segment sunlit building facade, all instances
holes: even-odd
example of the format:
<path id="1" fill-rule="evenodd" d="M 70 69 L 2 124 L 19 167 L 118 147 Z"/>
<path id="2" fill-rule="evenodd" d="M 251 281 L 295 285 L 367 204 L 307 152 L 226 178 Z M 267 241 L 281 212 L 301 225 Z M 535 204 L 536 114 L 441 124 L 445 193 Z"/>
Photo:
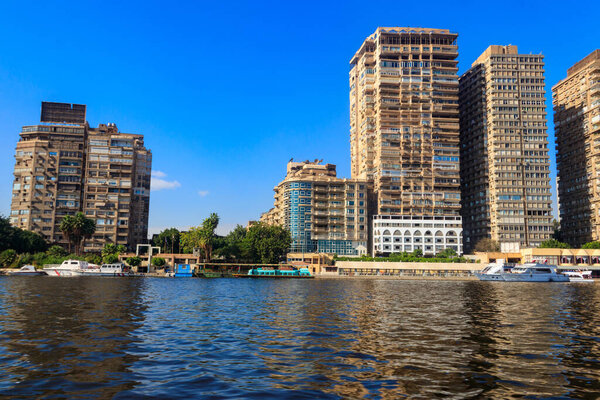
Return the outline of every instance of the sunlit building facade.
<path id="1" fill-rule="evenodd" d="M 459 176 L 459 142 L 457 34 L 444 29 L 408 28 L 380 28 L 365 40 L 351 60 L 350 84 L 350 137 L 352 177 L 373 181 L 374 201 L 372 222 L 373 226 L 373 252 L 382 254 L 402 251 L 406 249 L 421 250 L 426 254 L 435 254 L 444 250 L 448 245 L 459 252 L 462 247 Z M 445 224 L 446 219 L 459 227 L 452 231 L 457 235 L 455 243 L 431 242 L 426 245 L 422 236 L 401 236 L 402 244 L 390 245 L 399 238 L 392 235 L 397 229 L 381 229 L 380 224 L 390 223 L 393 219 L 411 225 L 429 221 L 433 224 Z"/>
<path id="2" fill-rule="evenodd" d="M 123 244 L 133 250 L 136 244 L 147 242 L 150 181 L 152 154 L 144 145 L 143 136 L 120 133 L 115 124 L 101 124 L 96 128 L 90 128 L 86 120 L 86 105 L 43 102 L 42 107 L 42 116 L 40 125 L 23 126 L 16 149 L 10 220 L 12 225 L 39 233 L 49 243 L 67 244 L 59 228 L 62 218 L 67 215 L 73 215 L 80 211 L 96 222 L 96 231 L 92 238 L 85 241 L 85 251 L 99 251 L 107 243 Z"/>
<path id="3" fill-rule="evenodd" d="M 544 56 L 539 54 L 519 54 L 516 46 L 505 46 L 491 45 L 460 78 L 460 117 L 462 212 L 465 244 L 465 251 L 470 252 L 481 239 L 490 238 L 505 246 L 515 249 L 522 247 L 536 247 L 553 234 L 551 203 L 547 125 L 545 101 Z"/>

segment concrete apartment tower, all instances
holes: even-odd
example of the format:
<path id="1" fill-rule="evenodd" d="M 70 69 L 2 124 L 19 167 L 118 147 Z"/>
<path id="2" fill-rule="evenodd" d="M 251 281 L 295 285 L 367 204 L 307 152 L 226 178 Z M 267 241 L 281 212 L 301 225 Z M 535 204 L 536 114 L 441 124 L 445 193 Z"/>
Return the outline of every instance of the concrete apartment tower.
<path id="1" fill-rule="evenodd" d="M 460 211 L 459 162 L 458 63 L 457 34 L 443 29 L 408 28 L 380 28 L 365 40 L 350 62 L 350 136 L 352 177 L 371 180 L 374 185 L 373 254 L 386 254 L 420 249 L 425 254 L 436 254 L 448 247 L 462 254 L 462 232 Z"/>
<path id="2" fill-rule="evenodd" d="M 542 55 L 518 54 L 517 46 L 503 46 L 491 45 L 460 78 L 460 121 L 462 210 L 465 245 L 465 251 L 472 251 L 476 243 L 484 238 L 490 238 L 500 243 L 504 250 L 509 251 L 521 247 L 535 247 L 553 234 L 551 204 L 547 126 L 545 103 L 544 61 Z"/>
<path id="3" fill-rule="evenodd" d="M 367 253 L 368 227 L 368 181 L 358 179 L 344 179 L 336 177 L 336 166 L 332 164 L 322 164 L 318 161 L 291 162 L 287 163 L 287 173 L 285 179 L 275 187 L 275 202 L 273 208 L 261 216 L 261 222 L 281 226 L 290 231 L 292 241 L 290 253 L 327 253 L 341 255 L 362 255 Z"/>
<path id="4" fill-rule="evenodd" d="M 144 147 L 143 136 L 119 133 L 114 123 L 91 129 L 86 121 L 86 105 L 42 102 L 41 124 L 23 127 L 16 149 L 10 221 L 14 226 L 40 233 L 48 243 L 66 244 L 59 226 L 63 217 L 82 211 L 87 217 L 95 220 L 97 229 L 92 239 L 86 241 L 85 251 L 100 251 L 105 243 L 123 244 L 131 249 L 138 243 L 144 243 L 147 237 L 151 164 L 152 156 L 150 151 Z"/>
<path id="5" fill-rule="evenodd" d="M 557 149 L 558 189 L 560 205 L 561 229 L 569 243 L 575 246 L 579 246 L 587 242 L 600 240 L 600 90 L 600 50 L 596 50 L 567 70 L 567 77 L 553 87 L 553 95 L 555 134 Z"/>

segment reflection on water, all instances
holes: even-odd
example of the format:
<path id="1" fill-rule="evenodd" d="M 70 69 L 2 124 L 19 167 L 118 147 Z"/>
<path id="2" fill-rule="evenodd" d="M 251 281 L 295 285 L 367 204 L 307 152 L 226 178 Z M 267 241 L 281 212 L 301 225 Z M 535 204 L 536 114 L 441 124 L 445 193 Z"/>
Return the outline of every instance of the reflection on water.
<path id="1" fill-rule="evenodd" d="M 141 398 L 243 397 L 248 398 L 499 398 L 536 397 L 595 398 L 600 391 L 599 284 L 559 284 L 369 280 L 328 280 L 298 281 L 223 279 L 214 280 L 184 279 L 40 278 L 8 277 L 0 279 L 0 396 L 30 397 Z"/>

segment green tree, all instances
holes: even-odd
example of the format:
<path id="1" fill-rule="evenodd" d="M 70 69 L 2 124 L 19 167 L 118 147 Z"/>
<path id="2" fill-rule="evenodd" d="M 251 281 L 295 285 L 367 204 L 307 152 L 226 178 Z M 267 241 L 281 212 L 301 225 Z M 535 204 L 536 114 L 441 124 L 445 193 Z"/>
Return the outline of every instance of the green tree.
<path id="1" fill-rule="evenodd" d="M 600 249 L 600 242 L 598 241 L 593 241 L 591 242 L 586 243 L 581 247 L 584 249 Z"/>
<path id="2" fill-rule="evenodd" d="M 30 253 L 22 253 L 18 258 L 17 263 L 15 267 L 19 268 L 25 265 L 30 265 L 34 263 L 34 256 Z"/>
<path id="3" fill-rule="evenodd" d="M 257 223 L 248 230 L 242 242 L 244 253 L 248 260 L 255 262 L 259 262 L 268 264 L 277 263 L 287 252 L 291 244 L 291 237 L 289 231 L 280 226 L 269 225 L 262 223 Z"/>
<path id="4" fill-rule="evenodd" d="M 0 253 L 0 265 L 6 268 L 10 267 L 17 259 L 18 256 L 16 251 L 12 249 L 6 249 Z"/>
<path id="5" fill-rule="evenodd" d="M 47 244 L 43 237 L 37 233 L 31 231 L 15 228 L 14 240 L 15 242 L 12 248 L 16 250 L 19 253 L 32 253 L 45 251 L 47 248 Z"/>
<path id="6" fill-rule="evenodd" d="M 116 254 L 107 254 L 109 255 L 105 255 L 102 259 L 103 263 L 108 264 L 114 264 L 119 262 L 119 256 Z"/>
<path id="7" fill-rule="evenodd" d="M 158 257 L 156 257 L 152 259 L 152 265 L 159 268 L 164 266 L 166 264 L 166 260 L 164 258 Z"/>
<path id="8" fill-rule="evenodd" d="M 496 252 L 500 251 L 500 245 L 495 241 L 489 238 L 483 238 L 476 243 L 474 249 L 477 252 Z"/>
<path id="9" fill-rule="evenodd" d="M 243 242 L 245 237 L 247 233 L 247 229 L 241 225 L 237 225 L 226 237 L 222 238 L 222 245 L 217 247 L 215 244 L 215 253 L 223 257 L 228 260 L 234 260 L 239 261 L 243 259 Z"/>
<path id="10" fill-rule="evenodd" d="M 98 265 L 102 264 L 103 260 L 101 256 L 97 254 L 87 254 L 85 257 L 85 261 L 86 261 L 89 263 Z"/>
<path id="11" fill-rule="evenodd" d="M 140 266 L 142 261 L 140 257 L 136 256 L 134 256 L 126 259 L 126 262 L 129 266 L 134 267 L 138 267 Z"/>
<path id="12" fill-rule="evenodd" d="M 107 264 L 118 263 L 119 255 L 125 252 L 126 250 L 125 246 L 121 245 L 116 245 L 112 243 L 106 243 L 104 247 L 101 252 L 103 262 Z"/>
<path id="13" fill-rule="evenodd" d="M 68 249 L 70 253 L 74 245 L 76 254 L 79 255 L 83 248 L 86 239 L 90 239 L 95 232 L 96 226 L 94 220 L 85 217 L 85 216 L 82 212 L 78 212 L 75 216 L 66 215 L 61 221 L 59 228 L 63 234 L 68 243 Z"/>
<path id="14" fill-rule="evenodd" d="M 195 248 L 201 248 L 206 261 L 210 261 L 212 256 L 212 250 L 216 235 L 215 232 L 219 222 L 219 216 L 215 213 L 211 213 L 210 216 L 203 221 L 201 226 L 196 227 L 192 227 L 186 232 L 181 233 L 181 243 L 183 246 L 185 251 L 191 252 Z"/>
<path id="15" fill-rule="evenodd" d="M 57 257 L 63 257 L 67 255 L 68 255 L 68 253 L 62 246 L 56 245 L 52 245 L 46 252 L 47 255 Z"/>
<path id="16" fill-rule="evenodd" d="M 175 228 L 170 228 L 164 230 L 158 234 L 155 238 L 153 242 L 154 246 L 159 246 L 162 253 L 180 253 L 181 251 L 180 238 L 181 234 L 179 230 Z"/>
<path id="17" fill-rule="evenodd" d="M 451 248 L 446 248 L 441 252 L 436 255 L 436 257 L 447 258 L 452 258 L 457 256 L 457 254 L 455 250 Z"/>
<path id="18" fill-rule="evenodd" d="M 570 248 L 570 245 L 566 243 L 560 242 L 555 239 L 549 239 L 547 240 L 542 242 L 538 247 L 539 248 L 561 248 L 566 249 Z"/>
<path id="19" fill-rule="evenodd" d="M 412 256 L 415 257 L 421 257 L 423 256 L 423 252 L 422 249 L 416 249 L 412 252 Z"/>
<path id="20" fill-rule="evenodd" d="M 12 249 L 19 253 L 24 253 L 28 252 L 31 253 L 45 251 L 47 247 L 47 244 L 41 235 L 30 231 L 11 226 L 9 221 L 7 218 L 0 216 L 0 251 L 8 249 Z"/>
<path id="21" fill-rule="evenodd" d="M 12 248 L 14 243 L 15 228 L 11 226 L 8 218 L 0 216 L 0 251 L 6 250 Z"/>
<path id="22" fill-rule="evenodd" d="M 70 215 L 65 215 L 62 219 L 59 226 L 59 229 L 62 233 L 63 237 L 67 240 L 68 246 L 68 251 L 70 254 L 72 247 L 73 238 L 74 224 L 74 217 Z"/>

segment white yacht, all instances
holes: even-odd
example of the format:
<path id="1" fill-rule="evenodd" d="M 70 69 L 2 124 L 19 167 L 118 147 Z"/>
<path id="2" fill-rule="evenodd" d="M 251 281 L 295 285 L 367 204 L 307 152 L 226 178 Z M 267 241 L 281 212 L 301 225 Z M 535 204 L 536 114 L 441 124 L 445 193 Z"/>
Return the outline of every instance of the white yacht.
<path id="1" fill-rule="evenodd" d="M 88 268 L 81 271 L 81 275 L 86 276 L 128 276 L 129 272 L 124 264 L 120 263 L 116 263 L 114 264 L 104 264 L 99 267 L 95 265 L 95 268 Z"/>
<path id="2" fill-rule="evenodd" d="M 592 283 L 595 281 L 592 277 L 592 271 L 586 270 L 588 271 L 563 271 L 562 273 L 568 277 L 570 282 L 577 282 Z"/>
<path id="3" fill-rule="evenodd" d="M 81 276 L 81 270 L 88 268 L 88 264 L 86 261 L 74 260 L 65 260 L 62 264 L 58 265 L 54 265 L 44 266 L 43 270 L 47 275 L 52 276 L 59 276 L 63 277 L 68 276 Z"/>
<path id="4" fill-rule="evenodd" d="M 521 265 L 517 265 L 510 269 L 505 269 L 503 263 L 498 263 L 489 265 L 480 272 L 474 273 L 481 281 L 497 281 L 520 282 L 569 282 L 569 277 L 561 273 L 557 272 L 557 267 L 553 265 L 534 263 L 526 263 Z"/>

